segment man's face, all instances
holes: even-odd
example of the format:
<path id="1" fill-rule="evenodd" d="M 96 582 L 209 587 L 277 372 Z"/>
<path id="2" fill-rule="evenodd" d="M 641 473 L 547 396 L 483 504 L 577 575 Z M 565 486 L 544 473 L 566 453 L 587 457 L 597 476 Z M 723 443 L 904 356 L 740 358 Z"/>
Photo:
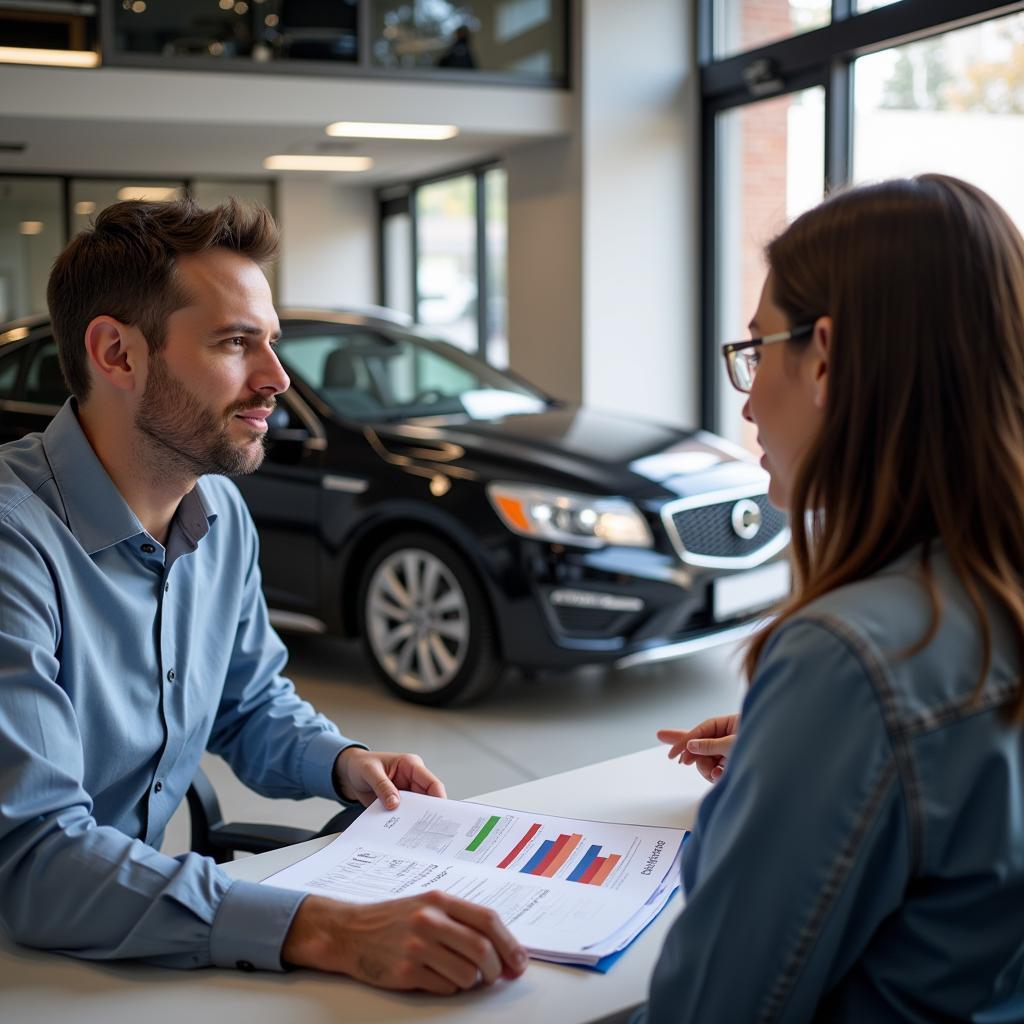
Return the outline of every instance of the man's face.
<path id="1" fill-rule="evenodd" d="M 177 262 L 179 284 L 190 298 L 189 304 L 173 313 L 168 320 L 165 346 L 160 352 L 150 355 L 144 391 L 136 413 L 136 427 L 168 461 L 169 467 L 197 476 L 209 473 L 235 475 L 253 472 L 263 462 L 266 419 L 275 404 L 274 396 L 289 387 L 289 380 L 272 348 L 280 332 L 267 281 L 258 266 L 246 257 L 219 248 L 200 255 L 181 257 Z"/>

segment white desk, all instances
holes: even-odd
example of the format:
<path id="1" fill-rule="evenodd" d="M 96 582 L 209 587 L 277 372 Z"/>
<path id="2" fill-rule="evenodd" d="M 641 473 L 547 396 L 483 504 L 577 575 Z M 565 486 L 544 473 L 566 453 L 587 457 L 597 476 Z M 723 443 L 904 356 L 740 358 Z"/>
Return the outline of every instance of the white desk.
<path id="1" fill-rule="evenodd" d="M 605 975 L 565 966 L 533 961 L 521 979 L 449 998 L 378 991 L 345 978 L 312 972 L 252 973 L 213 969 L 179 972 L 130 963 L 89 963 L 15 947 L 0 938 L 0 1022 L 6 1024 L 219 1024 L 241 1021 L 245 1024 L 403 1024 L 410 1021 L 522 1024 L 525 1019 L 573 1024 L 624 1020 L 645 998 L 648 979 L 664 935 L 679 909 L 678 897 Z M 666 747 L 660 747 L 480 796 L 479 800 L 517 809 L 600 820 L 687 827 L 707 786 L 695 771 L 668 761 Z M 224 865 L 233 877 L 259 881 L 330 840 L 317 840 Z"/>

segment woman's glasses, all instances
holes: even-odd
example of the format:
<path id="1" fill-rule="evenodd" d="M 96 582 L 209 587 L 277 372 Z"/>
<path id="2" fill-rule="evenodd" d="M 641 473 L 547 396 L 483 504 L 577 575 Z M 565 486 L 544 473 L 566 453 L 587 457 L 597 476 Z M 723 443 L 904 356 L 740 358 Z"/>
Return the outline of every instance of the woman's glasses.
<path id="1" fill-rule="evenodd" d="M 763 346 L 806 336 L 814 330 L 814 323 L 797 326 L 786 331 L 744 341 L 726 343 L 722 347 L 722 352 L 725 359 L 728 376 L 731 383 L 738 391 L 746 393 L 750 391 L 754 381 L 760 357 L 759 349 Z"/>

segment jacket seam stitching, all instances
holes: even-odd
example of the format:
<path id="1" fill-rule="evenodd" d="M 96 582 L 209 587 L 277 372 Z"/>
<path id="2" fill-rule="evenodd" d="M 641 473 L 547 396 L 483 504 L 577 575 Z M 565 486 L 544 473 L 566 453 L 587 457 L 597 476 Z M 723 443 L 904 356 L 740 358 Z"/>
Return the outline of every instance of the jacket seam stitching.
<path id="1" fill-rule="evenodd" d="M 875 820 L 884 798 L 898 777 L 898 769 L 894 759 L 883 767 L 881 774 L 844 846 L 834 861 L 832 872 L 822 888 L 821 893 L 806 922 L 802 927 L 795 946 L 757 1018 L 759 1024 L 767 1024 L 779 1020 L 795 988 L 796 983 L 840 891 L 856 862 L 856 852 L 871 825 Z"/>
<path id="2" fill-rule="evenodd" d="M 911 850 L 911 872 L 916 873 L 920 868 L 924 850 L 922 800 L 910 748 L 912 732 L 900 718 L 894 692 L 885 669 L 877 655 L 864 638 L 841 622 L 828 615 L 804 616 L 803 621 L 814 622 L 832 634 L 841 642 L 845 643 L 864 668 L 873 686 L 890 739 L 901 785 L 906 798 Z"/>

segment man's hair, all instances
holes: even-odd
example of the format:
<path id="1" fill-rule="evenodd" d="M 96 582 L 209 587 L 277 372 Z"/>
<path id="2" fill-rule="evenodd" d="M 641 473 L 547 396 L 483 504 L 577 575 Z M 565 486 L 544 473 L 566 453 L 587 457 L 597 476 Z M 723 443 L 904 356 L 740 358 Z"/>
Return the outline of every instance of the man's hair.
<path id="1" fill-rule="evenodd" d="M 263 269 L 276 258 L 279 242 L 278 229 L 266 208 L 258 204 L 243 204 L 234 199 L 212 210 L 203 210 L 191 198 L 168 202 L 125 201 L 106 208 L 99 215 L 93 227 L 78 234 L 57 258 L 48 281 L 47 299 L 62 370 L 70 392 L 82 402 L 89 394 L 90 382 L 84 338 L 89 322 L 103 314 L 142 331 L 151 353 L 159 351 L 165 342 L 168 316 L 190 301 L 177 280 L 176 261 L 179 256 L 200 254 L 213 249 L 227 249 L 251 259 Z"/>

